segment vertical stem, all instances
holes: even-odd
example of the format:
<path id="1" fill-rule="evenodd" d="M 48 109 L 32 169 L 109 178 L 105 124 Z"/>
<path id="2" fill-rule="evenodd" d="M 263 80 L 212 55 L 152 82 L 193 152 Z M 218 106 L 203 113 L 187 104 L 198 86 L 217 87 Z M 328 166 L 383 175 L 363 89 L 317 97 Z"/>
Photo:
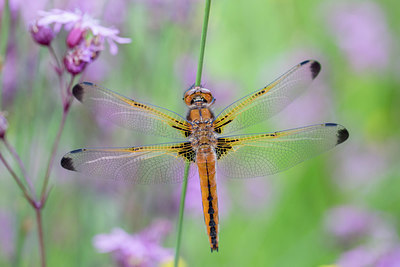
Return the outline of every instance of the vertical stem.
<path id="1" fill-rule="evenodd" d="M 46 267 L 46 261 L 45 250 L 43 234 L 42 217 L 41 211 L 42 213 L 41 207 L 37 207 L 36 210 L 36 218 L 38 230 L 39 245 L 40 245 L 39 247 L 41 259 L 41 265 L 42 267 Z"/>
<path id="2" fill-rule="evenodd" d="M 203 25 L 201 39 L 200 48 L 200 52 L 198 64 L 198 68 L 196 77 L 196 81 L 195 86 L 199 86 L 201 85 L 201 81 L 203 65 L 204 53 L 207 34 L 208 25 L 210 9 L 211 4 L 211 0 L 206 0 L 205 11 Z"/>
<path id="3" fill-rule="evenodd" d="M 65 124 L 67 116 L 69 112 L 70 105 L 72 101 L 72 97 L 69 93 L 65 100 L 63 100 L 63 111 L 62 118 L 56 138 L 53 144 L 53 145 L 48 165 L 47 166 L 46 173 L 45 175 L 41 193 L 40 196 L 41 205 L 43 206 L 46 199 L 47 193 L 47 188 L 51 170 L 53 165 L 54 161 L 61 135 L 63 131 Z M 70 92 L 70 89 L 73 83 L 74 79 L 75 76 L 72 76 L 69 84 L 67 88 L 67 92 Z"/>
<path id="4" fill-rule="evenodd" d="M 190 162 L 186 162 L 184 174 L 184 178 L 182 186 L 182 190 L 180 204 L 179 216 L 178 225 L 178 233 L 176 249 L 174 264 L 175 267 L 177 267 L 179 262 L 179 255 L 181 239 L 182 230 L 183 222 L 183 218 L 185 202 L 186 191 L 187 187 L 188 175 L 190 167 Z"/>
<path id="5" fill-rule="evenodd" d="M 176 249 L 175 257 L 174 262 L 174 266 L 177 267 L 179 262 L 179 257 L 181 238 L 183 222 L 183 217 L 185 202 L 186 193 L 187 187 L 187 183 L 190 165 L 190 162 L 187 162 L 185 167 L 184 178 L 182 186 L 180 205 L 179 217 L 178 226 L 178 233 Z M 205 6 L 205 10 L 203 23 L 201 39 L 200 46 L 200 52 L 195 86 L 201 86 L 201 80 L 203 65 L 204 54 L 208 25 L 210 9 L 211 4 L 211 0 L 206 0 Z"/>
<path id="6" fill-rule="evenodd" d="M 1 76 L 2 70 L 1 70 L 6 59 L 6 55 L 8 43 L 8 39 L 10 23 L 11 18 L 10 13 L 9 0 L 5 0 L 3 4 L 3 10 L 2 19 L 0 22 L 1 27 L 0 30 L 0 82 L 1 80 L 2 74 Z M 1 83 L 0 84 L 0 108 L 1 110 L 3 99 L 3 93 Z"/>

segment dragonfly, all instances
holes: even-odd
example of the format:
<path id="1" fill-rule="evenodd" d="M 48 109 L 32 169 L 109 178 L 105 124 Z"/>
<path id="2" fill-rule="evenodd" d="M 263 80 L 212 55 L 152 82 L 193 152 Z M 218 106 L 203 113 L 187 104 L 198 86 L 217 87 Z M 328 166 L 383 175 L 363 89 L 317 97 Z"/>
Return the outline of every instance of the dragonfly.
<path id="1" fill-rule="evenodd" d="M 199 177 L 204 217 L 211 251 L 218 251 L 219 245 L 218 241 L 219 219 L 217 187 L 217 174 L 229 178 L 240 178 L 262 177 L 283 171 L 332 148 L 344 142 L 350 135 L 344 126 L 334 123 L 323 123 L 289 130 L 251 134 L 237 134 L 236 132 L 266 120 L 282 110 L 305 90 L 320 72 L 321 66 L 317 61 L 309 60 L 300 63 L 268 85 L 243 97 L 228 106 L 215 116 L 211 108 L 215 102 L 211 91 L 201 86 L 193 86 L 184 93 L 183 100 L 188 109 L 187 117 L 183 117 L 172 111 L 153 105 L 133 100 L 89 82 L 83 82 L 75 85 L 72 91 L 75 98 L 93 110 L 100 116 L 119 125 L 143 134 L 176 139 L 172 142 L 152 145 L 117 148 L 84 148 L 71 151 L 61 159 L 61 166 L 68 170 L 81 172 L 94 177 L 103 177 L 120 181 L 126 181 L 136 184 L 182 183 L 186 164 L 195 171 L 190 172 L 188 179 L 194 176 Z"/>

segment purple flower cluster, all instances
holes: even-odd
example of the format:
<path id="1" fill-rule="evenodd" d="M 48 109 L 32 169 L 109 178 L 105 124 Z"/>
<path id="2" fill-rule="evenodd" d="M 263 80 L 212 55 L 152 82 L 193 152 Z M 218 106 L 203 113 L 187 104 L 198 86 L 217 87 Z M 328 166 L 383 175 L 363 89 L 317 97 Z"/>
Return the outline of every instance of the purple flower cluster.
<path id="1" fill-rule="evenodd" d="M 329 211 L 326 217 L 326 228 L 329 233 L 334 236 L 339 243 L 350 249 L 341 254 L 337 261 L 337 265 L 343 267 L 365 267 L 369 266 L 390 267 L 399 266 L 400 252 L 400 245 L 396 230 L 392 223 L 381 214 L 377 212 L 373 212 L 353 206 L 339 206 Z"/>
<path id="2" fill-rule="evenodd" d="M 90 17 L 89 15 L 78 10 L 72 12 L 56 9 L 47 12 L 43 11 L 39 12 L 40 18 L 34 21 L 30 24 L 29 29 L 34 40 L 38 43 L 45 46 L 49 46 L 54 38 L 60 31 L 62 27 L 68 32 L 66 40 L 67 50 L 63 58 L 64 68 L 73 75 L 77 75 L 83 71 L 89 63 L 93 62 L 104 48 L 104 44 L 107 40 L 111 54 L 115 55 L 118 51 L 117 43 L 124 44 L 132 42 L 129 38 L 123 38 L 118 35 L 120 30 L 113 28 L 108 28 L 100 25 L 98 21 Z"/>
<path id="3" fill-rule="evenodd" d="M 138 266 L 143 267 L 157 266 L 173 259 L 173 251 L 170 249 L 164 248 L 160 245 L 166 236 L 171 230 L 171 222 L 163 220 L 158 220 L 147 228 L 136 234 L 131 235 L 119 228 L 113 229 L 110 234 L 100 234 L 94 237 L 93 242 L 96 249 L 101 253 L 112 253 L 112 254 L 118 267 L 134 267 Z"/>
<path id="4" fill-rule="evenodd" d="M 378 70 L 383 69 L 388 65 L 390 59 L 391 37 L 384 13 L 380 6 L 376 3 L 368 1 L 360 1 L 351 3 L 343 2 L 335 3 L 333 7 L 329 6 L 328 20 L 329 26 L 333 35 L 337 41 L 338 46 L 345 54 L 353 68 L 357 71 L 362 71 L 366 69 Z"/>

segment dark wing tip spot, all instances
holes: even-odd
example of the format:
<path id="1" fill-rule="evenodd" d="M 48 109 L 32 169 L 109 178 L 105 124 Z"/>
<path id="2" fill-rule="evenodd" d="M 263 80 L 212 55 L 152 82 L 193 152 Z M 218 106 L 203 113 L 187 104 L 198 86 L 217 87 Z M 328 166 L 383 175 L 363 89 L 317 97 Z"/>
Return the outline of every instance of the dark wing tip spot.
<path id="1" fill-rule="evenodd" d="M 319 62 L 315 61 L 314 60 L 311 64 L 310 68 L 311 70 L 312 75 L 312 79 L 315 79 L 316 77 L 319 73 L 321 69 L 321 66 Z"/>
<path id="2" fill-rule="evenodd" d="M 73 154 L 74 153 L 82 152 L 84 150 L 82 149 L 77 149 L 69 152 Z"/>
<path id="3" fill-rule="evenodd" d="M 76 171 L 76 169 L 74 168 L 72 159 L 68 157 L 63 157 L 61 160 L 61 166 L 66 169 L 73 171 Z"/>
<path id="4" fill-rule="evenodd" d="M 342 128 L 338 130 L 337 137 L 338 137 L 337 141 L 337 145 L 342 143 L 348 139 L 349 135 L 349 133 L 347 129 L 346 128 Z"/>
<path id="5" fill-rule="evenodd" d="M 80 101 L 81 103 L 82 101 L 84 92 L 84 88 L 80 85 L 82 84 L 77 84 L 73 87 L 72 92 L 76 99 Z"/>

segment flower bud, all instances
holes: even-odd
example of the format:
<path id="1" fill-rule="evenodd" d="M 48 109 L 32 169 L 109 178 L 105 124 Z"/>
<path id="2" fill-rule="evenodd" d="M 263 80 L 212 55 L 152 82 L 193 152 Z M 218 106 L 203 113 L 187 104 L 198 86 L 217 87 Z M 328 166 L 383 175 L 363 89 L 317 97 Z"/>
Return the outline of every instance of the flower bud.
<path id="1" fill-rule="evenodd" d="M 78 57 L 74 56 L 73 52 L 69 53 L 67 53 L 63 60 L 64 64 L 65 67 L 68 72 L 74 75 L 80 74 L 85 68 L 87 64 L 88 63 L 82 60 Z"/>
<path id="2" fill-rule="evenodd" d="M 29 27 L 29 30 L 31 34 L 33 39 L 39 44 L 46 46 L 50 45 L 51 42 L 55 36 L 55 34 L 53 30 L 48 26 L 41 26 L 36 23 L 32 23 Z"/>
<path id="3" fill-rule="evenodd" d="M 85 32 L 86 31 L 78 27 L 74 27 L 69 33 L 66 40 L 67 45 L 69 48 L 73 48 L 74 47 L 80 43 L 83 37 L 83 35 Z"/>
<path id="4" fill-rule="evenodd" d="M 4 115 L 4 113 L 0 112 L 0 138 L 4 138 L 6 131 L 8 127 L 8 123 Z"/>

